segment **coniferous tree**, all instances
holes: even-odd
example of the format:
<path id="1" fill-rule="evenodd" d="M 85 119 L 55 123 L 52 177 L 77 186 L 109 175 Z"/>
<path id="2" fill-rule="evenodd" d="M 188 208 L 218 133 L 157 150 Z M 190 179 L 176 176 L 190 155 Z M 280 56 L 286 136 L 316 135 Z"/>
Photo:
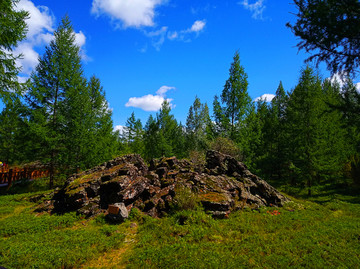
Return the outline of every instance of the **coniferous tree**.
<path id="1" fill-rule="evenodd" d="M 216 137 L 220 136 L 224 137 L 228 137 L 227 133 L 229 129 L 229 121 L 228 119 L 223 112 L 219 98 L 216 94 L 213 103 L 213 111 L 214 123 L 215 123 L 213 128 L 214 134 Z"/>
<path id="2" fill-rule="evenodd" d="M 244 68 L 240 63 L 240 57 L 238 52 L 236 52 L 233 58 L 233 61 L 229 70 L 229 77 L 226 82 L 223 90 L 221 96 L 221 101 L 225 105 L 222 109 L 225 116 L 228 120 L 229 128 L 229 137 L 234 140 L 236 140 L 237 132 L 241 131 L 241 124 L 245 119 L 251 109 L 251 99 L 247 91 L 248 83 L 246 74 Z M 239 128 L 237 131 L 237 126 Z"/>
<path id="3" fill-rule="evenodd" d="M 159 146 L 161 150 L 162 156 L 171 156 L 175 155 L 176 151 L 178 151 L 175 146 L 177 140 L 179 136 L 179 130 L 177 122 L 172 114 L 170 114 L 171 110 L 170 104 L 166 101 L 164 101 L 160 110 L 157 114 L 157 120 L 159 128 L 159 132 L 160 142 Z"/>
<path id="4" fill-rule="evenodd" d="M 282 180 L 284 175 L 286 165 L 288 158 L 287 144 L 286 142 L 291 138 L 287 136 L 285 128 L 286 114 L 287 94 L 286 94 L 281 81 L 276 91 L 276 94 L 271 103 L 271 107 L 269 112 L 268 123 L 265 129 L 265 136 L 264 138 L 265 142 L 268 146 L 268 151 L 267 174 L 269 178 L 273 178 L 277 180 Z"/>
<path id="5" fill-rule="evenodd" d="M 116 152 L 116 139 L 117 135 L 113 131 L 112 111 L 110 110 L 105 96 L 105 92 L 98 78 L 93 75 L 87 85 L 87 92 L 83 93 L 88 98 L 87 102 L 91 109 L 84 109 L 82 112 L 84 120 L 83 123 L 86 128 L 86 138 L 80 142 L 84 142 L 84 156 L 82 156 L 81 163 L 84 168 L 89 168 L 112 158 Z"/>
<path id="6" fill-rule="evenodd" d="M 95 165 L 97 161 L 104 161 L 104 158 L 111 157 L 109 153 L 116 138 L 112 135 L 112 126 L 111 113 L 108 108 L 102 88 L 98 79 L 94 77 L 89 82 L 84 78 L 80 54 L 80 49 L 75 43 L 75 35 L 69 18 L 65 16 L 54 34 L 55 38 L 46 49 L 45 53 L 40 60 L 35 72 L 31 75 L 31 84 L 27 97 L 28 104 L 32 112 L 29 125 L 39 146 L 34 149 L 35 157 L 49 164 L 50 168 L 50 188 L 53 184 L 55 169 L 62 168 L 63 172 L 69 173 Z"/>
<path id="7" fill-rule="evenodd" d="M 80 116 L 77 112 L 73 115 L 70 107 L 76 107 L 77 104 L 82 105 L 76 93 L 83 87 L 85 82 L 81 65 L 81 61 L 79 53 L 79 48 L 75 43 L 75 35 L 68 17 L 65 17 L 54 34 L 55 38 L 46 48 L 45 53 L 39 61 L 39 63 L 31 77 L 32 84 L 27 97 L 32 111 L 32 120 L 30 123 L 31 128 L 35 135 L 39 137 L 42 142 L 41 148 L 37 149 L 38 155 L 44 161 L 49 163 L 50 169 L 50 187 L 52 187 L 55 173 L 55 168 L 62 163 L 71 161 L 74 158 L 65 155 L 67 143 L 66 139 L 66 135 L 73 139 L 75 135 L 69 134 L 70 130 L 77 135 L 77 131 L 74 125 Z M 75 152 L 79 151 L 78 145 L 75 144 Z"/>
<path id="8" fill-rule="evenodd" d="M 190 106 L 186 122 L 187 147 L 191 150 L 201 150 L 205 149 L 207 145 L 207 141 L 210 135 L 209 132 L 211 122 L 209 114 L 209 110 L 207 104 L 202 104 L 199 98 L 195 97 L 194 103 Z"/>
<path id="9" fill-rule="evenodd" d="M 131 116 L 127 119 L 125 133 L 124 135 L 128 145 L 131 153 L 143 154 L 144 150 L 144 146 L 143 139 L 144 133 L 142 125 L 140 119 L 136 119 L 135 116 L 134 112 L 132 112 Z"/>
<path id="10" fill-rule="evenodd" d="M 289 101 L 287 107 L 287 130 L 289 133 L 289 150 L 290 170 L 293 174 L 293 183 L 305 183 L 308 188 L 309 195 L 311 195 L 311 188 L 314 183 L 318 183 L 337 173 L 341 167 L 341 163 L 343 160 L 342 152 L 343 144 L 343 132 L 341 132 L 341 123 L 336 115 L 330 115 L 326 113 L 327 106 L 324 100 L 324 94 L 321 81 L 311 68 L 308 67 L 303 70 L 298 84 L 290 95 Z"/>
<path id="11" fill-rule="evenodd" d="M 16 60 L 22 56 L 13 55 L 12 50 L 17 46 L 18 42 L 25 38 L 27 30 L 27 26 L 25 21 L 28 17 L 28 12 L 24 11 L 16 11 L 15 8 L 19 0 L 2 0 L 0 3 L 0 74 L 0 98 L 3 99 L 15 90 L 18 90 L 20 85 L 17 81 L 17 77 L 19 69 L 16 65 Z"/>
<path id="12" fill-rule="evenodd" d="M 19 98 L 13 96 L 12 98 L 4 98 L 5 103 L 5 107 L 0 114 L 0 160 L 4 162 L 9 164 L 20 163 L 24 161 L 28 160 L 29 154 L 29 135 L 27 131 L 27 127 L 26 110 L 21 102 Z"/>
<path id="13" fill-rule="evenodd" d="M 162 154 L 160 146 L 159 146 L 161 142 L 160 131 L 159 125 L 152 115 L 150 115 L 146 123 L 144 130 L 145 131 L 144 136 L 145 152 L 145 156 L 147 159 L 151 159 L 156 158 L 161 156 Z"/>

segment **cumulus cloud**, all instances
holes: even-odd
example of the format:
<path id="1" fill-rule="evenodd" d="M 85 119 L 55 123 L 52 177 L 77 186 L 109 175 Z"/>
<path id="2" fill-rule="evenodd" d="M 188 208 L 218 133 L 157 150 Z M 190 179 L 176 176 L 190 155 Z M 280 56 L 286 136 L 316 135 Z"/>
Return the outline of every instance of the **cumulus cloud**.
<path id="1" fill-rule="evenodd" d="M 157 90 L 156 94 L 160 96 L 165 96 L 166 92 L 170 91 L 168 90 L 173 90 L 176 88 L 174 87 L 166 86 L 162 86 Z"/>
<path id="2" fill-rule="evenodd" d="M 119 22 L 125 28 L 129 27 L 133 27 L 138 28 L 144 26 L 154 26 L 155 8 L 165 2 L 165 0 L 93 0 L 91 12 L 97 16 L 103 15 L 107 15 L 114 22 L 119 26 Z"/>
<path id="3" fill-rule="evenodd" d="M 331 83 L 338 83 L 341 89 L 346 83 L 347 75 L 342 75 L 338 73 L 335 73 L 329 78 Z M 360 93 L 360 82 L 358 82 L 353 84 L 355 85 L 357 91 Z"/>
<path id="4" fill-rule="evenodd" d="M 119 133 L 120 135 L 124 133 L 126 129 L 126 127 L 121 125 L 117 125 L 114 127 L 114 131 L 119 131 Z"/>
<path id="5" fill-rule="evenodd" d="M 200 32 L 205 27 L 206 23 L 204 20 L 197 20 L 197 22 L 196 20 L 190 29 L 190 32 Z"/>
<path id="6" fill-rule="evenodd" d="M 49 44 L 54 38 L 53 34 L 54 30 L 55 18 L 50 9 L 45 6 L 35 6 L 33 2 L 29 0 L 22 0 L 17 3 L 16 10 L 25 10 L 29 12 L 29 19 L 26 20 L 28 27 L 27 37 L 25 41 L 21 42 L 17 48 L 13 51 L 14 55 L 18 55 L 22 54 L 22 58 L 17 60 L 17 66 L 22 68 L 22 77 L 19 77 L 19 81 L 24 81 L 31 73 L 38 63 L 39 53 L 38 55 L 37 49 Z M 83 48 L 86 42 L 86 38 L 82 31 L 76 34 L 76 43 L 81 47 L 81 55 L 84 60 L 88 59 Z"/>
<path id="7" fill-rule="evenodd" d="M 266 7 L 264 4 L 264 0 L 258 0 L 254 3 L 249 3 L 249 0 L 242 0 L 244 1 L 237 3 L 241 5 L 246 9 L 249 10 L 252 14 L 252 18 L 262 20 L 263 18 L 263 13 Z"/>
<path id="8" fill-rule="evenodd" d="M 20 55 L 21 53 L 22 57 L 21 58 L 17 60 L 16 64 L 17 66 L 22 68 L 21 73 L 26 74 L 24 75 L 29 75 L 38 63 L 39 54 L 34 50 L 33 44 L 28 42 L 23 42 L 25 43 L 21 43 L 14 51 L 15 56 L 16 55 Z"/>
<path id="9" fill-rule="evenodd" d="M 30 18 L 26 21 L 28 26 L 28 30 L 27 37 L 28 39 L 37 38 L 39 35 L 44 34 L 46 35 L 47 32 L 53 32 L 53 27 L 55 19 L 53 15 L 49 9 L 45 6 L 35 6 L 34 3 L 28 0 L 21 0 L 17 5 L 16 10 L 25 10 L 29 12 Z"/>
<path id="10" fill-rule="evenodd" d="M 274 94 L 264 94 L 259 97 L 255 98 L 254 102 L 255 101 L 256 102 L 262 100 L 266 102 L 271 102 L 272 100 L 275 96 Z"/>
<path id="11" fill-rule="evenodd" d="M 131 97 L 125 105 L 127 107 L 134 107 L 142 109 L 145 111 L 158 111 L 161 107 L 162 104 L 165 100 L 171 104 L 172 99 L 168 98 L 166 98 L 166 93 L 170 90 L 175 89 L 175 87 L 163 86 L 157 90 L 156 95 L 149 94 L 141 97 Z"/>

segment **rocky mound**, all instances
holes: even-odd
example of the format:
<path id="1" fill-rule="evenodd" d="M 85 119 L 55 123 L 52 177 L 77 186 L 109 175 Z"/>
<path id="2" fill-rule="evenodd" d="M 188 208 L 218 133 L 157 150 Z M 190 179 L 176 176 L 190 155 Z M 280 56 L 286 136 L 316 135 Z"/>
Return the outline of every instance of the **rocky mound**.
<path id="1" fill-rule="evenodd" d="M 199 201 L 205 209 L 215 217 L 225 217 L 232 211 L 248 207 L 255 208 L 262 206 L 281 206 L 289 200 L 266 182 L 250 172 L 244 164 L 227 155 L 214 151 L 208 151 L 206 155 L 206 163 L 203 167 L 196 166 L 187 160 L 178 160 L 174 157 L 152 160 L 148 167 L 139 155 L 129 155 L 117 158 L 80 174 L 70 177 L 62 188 L 53 196 L 52 201 L 53 212 L 60 213 L 75 211 L 88 217 L 95 215 L 108 209 L 110 205 L 123 203 L 129 212 L 133 206 L 151 216 L 161 216 L 175 206 L 181 196 L 188 195 L 188 199 Z"/>

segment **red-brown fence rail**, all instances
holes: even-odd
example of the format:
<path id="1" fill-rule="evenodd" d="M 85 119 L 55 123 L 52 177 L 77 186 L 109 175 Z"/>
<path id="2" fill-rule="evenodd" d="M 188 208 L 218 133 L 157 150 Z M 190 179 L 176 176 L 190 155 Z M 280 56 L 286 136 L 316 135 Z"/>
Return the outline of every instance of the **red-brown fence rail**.
<path id="1" fill-rule="evenodd" d="M 23 180 L 25 179 L 32 180 L 37 179 L 43 177 L 47 177 L 50 173 L 46 170 L 40 170 L 28 168 L 10 168 L 6 170 L 4 169 L 0 169 L 0 187 L 3 186 L 11 186 L 12 183 L 19 180 Z"/>

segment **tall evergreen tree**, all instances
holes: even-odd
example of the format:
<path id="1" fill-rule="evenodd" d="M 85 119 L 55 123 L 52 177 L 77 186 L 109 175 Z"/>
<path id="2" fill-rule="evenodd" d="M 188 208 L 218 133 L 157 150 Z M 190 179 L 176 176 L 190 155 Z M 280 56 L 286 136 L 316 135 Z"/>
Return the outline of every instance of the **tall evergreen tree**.
<path id="1" fill-rule="evenodd" d="M 288 137 L 285 127 L 286 117 L 287 95 L 284 89 L 281 80 L 276 91 L 276 94 L 271 103 L 271 107 L 269 113 L 269 115 L 265 129 L 264 139 L 266 144 L 267 144 L 268 150 L 267 172 L 266 173 L 269 178 L 273 178 L 277 180 L 282 180 L 285 172 L 288 158 L 287 141 L 289 141 L 290 137 Z"/>
<path id="2" fill-rule="evenodd" d="M 31 148 L 29 144 L 29 134 L 27 131 L 27 120 L 25 116 L 26 111 L 24 107 L 19 98 L 14 97 L 12 98 L 4 98 L 5 103 L 5 107 L 0 114 L 0 160 L 6 163 L 10 164 L 19 163 L 27 160 L 29 156 L 29 149 Z"/>
<path id="3" fill-rule="evenodd" d="M 324 94 L 321 81 L 311 68 L 307 67 L 302 71 L 299 83 L 291 93 L 287 108 L 287 130 L 291 138 L 289 141 L 289 155 L 291 163 L 290 169 L 295 173 L 294 178 L 307 184 L 309 196 L 311 193 L 311 188 L 314 183 L 328 179 L 328 175 L 334 175 L 341 168 L 343 141 L 343 133 L 341 130 L 341 123 L 339 119 L 333 115 L 326 114 L 326 104 L 324 101 Z"/>
<path id="4" fill-rule="evenodd" d="M 75 35 L 69 17 L 64 17 L 54 34 L 55 38 L 46 48 L 45 53 L 40 60 L 35 72 L 31 75 L 31 84 L 27 96 L 27 101 L 32 112 L 30 123 L 30 128 L 34 134 L 34 139 L 39 140 L 39 147 L 34 149 L 35 156 L 50 165 L 50 187 L 52 187 L 56 168 L 61 168 L 68 173 L 94 165 L 96 161 L 104 161 L 105 156 L 109 157 L 110 148 L 115 139 L 112 135 L 112 126 L 111 113 L 108 108 L 102 88 L 98 79 L 94 77 L 89 82 L 84 78 L 80 54 L 80 49 L 75 42 Z"/>
<path id="5" fill-rule="evenodd" d="M 19 89 L 19 85 L 17 81 L 17 77 L 19 69 L 16 65 L 16 61 L 20 56 L 13 55 L 12 50 L 17 46 L 18 42 L 25 38 L 27 30 L 27 26 L 25 21 L 28 17 L 28 12 L 24 11 L 16 11 L 16 6 L 19 0 L 2 0 L 0 3 L 0 70 L 0 99 L 8 96 L 10 92 Z"/>
<path id="6" fill-rule="evenodd" d="M 152 159 L 158 157 L 162 155 L 161 149 L 159 145 L 160 145 L 162 141 L 161 141 L 159 125 L 152 115 L 150 115 L 146 123 L 144 130 L 145 131 L 144 135 L 145 153 L 145 157 L 148 159 Z"/>
<path id="7" fill-rule="evenodd" d="M 127 119 L 125 133 L 125 137 L 131 153 L 143 154 L 144 150 L 143 136 L 144 134 L 143 128 L 140 119 L 136 119 L 135 114 L 136 113 L 132 112 L 131 116 Z"/>
<path id="8" fill-rule="evenodd" d="M 187 140 L 188 148 L 192 150 L 200 150 L 205 149 L 207 144 L 207 140 L 211 134 L 209 134 L 210 130 L 209 130 L 211 123 L 209 114 L 209 110 L 207 104 L 202 104 L 199 98 L 196 96 L 194 101 L 192 105 L 190 106 L 186 122 L 186 128 Z"/>
<path id="9" fill-rule="evenodd" d="M 233 58 L 233 61 L 229 70 L 229 77 L 226 82 L 223 90 L 221 96 L 221 100 L 225 105 L 223 108 L 223 112 L 225 116 L 228 120 L 230 125 L 229 136 L 231 139 L 235 140 L 236 136 L 236 125 L 240 125 L 241 129 L 241 122 L 243 122 L 248 114 L 251 107 L 251 99 L 247 91 L 248 86 L 247 75 L 245 72 L 244 68 L 240 63 L 240 57 L 238 52 L 236 52 Z"/>

